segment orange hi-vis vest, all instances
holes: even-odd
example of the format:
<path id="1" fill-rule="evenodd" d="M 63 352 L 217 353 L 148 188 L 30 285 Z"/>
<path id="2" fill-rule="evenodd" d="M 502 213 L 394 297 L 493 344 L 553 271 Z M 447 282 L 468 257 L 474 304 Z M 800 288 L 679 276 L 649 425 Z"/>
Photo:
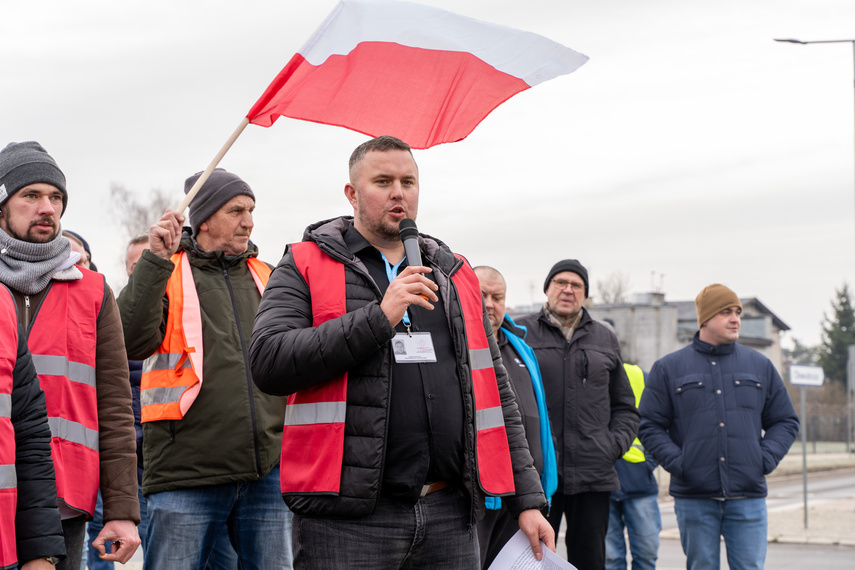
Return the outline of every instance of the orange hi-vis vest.
<path id="1" fill-rule="evenodd" d="M 182 251 L 173 255 L 171 259 L 175 267 L 167 283 L 166 294 L 169 301 L 169 309 L 164 339 L 156 352 L 144 361 L 141 379 L 141 421 L 181 420 L 197 397 L 203 382 L 203 347 L 201 309 L 187 253 Z M 246 262 L 260 294 L 264 291 L 271 272 L 270 268 L 263 262 L 252 256 Z"/>
<path id="2" fill-rule="evenodd" d="M 67 282 L 53 281 L 32 322 L 28 336 L 28 344 L 41 387 L 45 394 L 48 419 L 51 432 L 51 452 L 55 468 L 58 500 L 73 509 L 93 516 L 100 481 L 99 432 L 96 386 L 96 356 L 98 323 L 105 292 L 105 284 L 103 275 L 81 268 L 83 279 Z"/>
<path id="3" fill-rule="evenodd" d="M 337 494 L 340 489 L 344 443 L 347 390 L 347 373 L 339 377 L 288 396 L 281 459 L 281 489 L 283 493 L 314 493 Z M 488 494 L 507 495 L 514 492 L 513 473 L 496 377 L 483 324 L 483 311 L 478 278 L 466 263 L 451 279 L 458 290 L 463 310 L 476 409 L 476 430 L 477 470 L 482 488 Z M 346 314 L 345 266 L 324 254 L 313 241 L 291 244 L 292 256 L 296 266 L 310 288 L 314 327 Z"/>
<path id="4" fill-rule="evenodd" d="M 3 287 L 4 291 L 0 293 L 0 317 L 3 323 L 4 337 L 0 345 L 0 568 L 8 568 L 15 567 L 17 562 L 15 525 L 17 505 L 16 447 L 15 434 L 11 419 L 13 380 L 13 373 L 17 358 L 18 335 L 16 307 L 10 293 Z"/>

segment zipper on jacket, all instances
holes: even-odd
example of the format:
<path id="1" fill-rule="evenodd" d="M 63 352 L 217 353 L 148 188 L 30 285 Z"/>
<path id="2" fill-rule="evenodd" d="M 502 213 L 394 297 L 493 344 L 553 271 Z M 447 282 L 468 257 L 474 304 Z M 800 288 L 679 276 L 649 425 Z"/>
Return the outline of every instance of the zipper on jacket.
<path id="1" fill-rule="evenodd" d="M 260 461 L 260 448 L 257 423 L 252 386 L 253 382 L 248 363 L 249 361 L 244 334 L 242 328 L 233 289 L 231 283 L 229 273 L 224 261 L 220 258 L 223 273 L 232 303 L 237 328 L 240 340 L 241 351 L 243 356 L 246 375 L 250 414 L 253 431 L 253 440 L 255 453 L 256 471 L 257 479 L 262 479 L 262 471 Z"/>
<path id="2" fill-rule="evenodd" d="M 174 443 L 175 439 L 175 422 L 174 420 L 170 420 L 169 427 L 169 435 L 170 443 Z"/>
<path id="3" fill-rule="evenodd" d="M 29 295 L 24 295 L 24 307 L 25 305 L 24 312 L 23 321 L 25 330 L 29 330 L 29 322 L 30 300 Z"/>
<path id="4" fill-rule="evenodd" d="M 588 362 L 587 355 L 584 349 L 580 350 L 582 365 L 582 380 L 583 388 L 586 388 L 587 375 L 588 367 Z"/>

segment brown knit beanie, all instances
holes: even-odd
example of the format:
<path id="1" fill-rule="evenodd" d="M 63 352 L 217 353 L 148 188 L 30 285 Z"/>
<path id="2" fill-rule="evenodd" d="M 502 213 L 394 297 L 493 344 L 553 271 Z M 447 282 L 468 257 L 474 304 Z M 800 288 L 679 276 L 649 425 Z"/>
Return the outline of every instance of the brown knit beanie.
<path id="1" fill-rule="evenodd" d="M 699 328 L 714 316 L 720 312 L 730 307 L 736 306 L 742 309 L 741 303 L 737 295 L 731 290 L 725 286 L 720 284 L 713 284 L 704 288 L 696 298 L 696 304 L 698 324 Z"/>

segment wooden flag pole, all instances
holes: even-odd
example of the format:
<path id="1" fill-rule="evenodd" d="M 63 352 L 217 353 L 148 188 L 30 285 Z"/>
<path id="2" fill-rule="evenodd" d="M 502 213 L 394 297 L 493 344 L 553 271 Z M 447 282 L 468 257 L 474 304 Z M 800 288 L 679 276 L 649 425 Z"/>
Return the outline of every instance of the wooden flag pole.
<path id="1" fill-rule="evenodd" d="M 234 143 L 249 123 L 249 118 L 245 117 L 198 179 L 182 201 L 177 210 L 179 214 L 183 213 L 190 203 L 193 198 Z"/>

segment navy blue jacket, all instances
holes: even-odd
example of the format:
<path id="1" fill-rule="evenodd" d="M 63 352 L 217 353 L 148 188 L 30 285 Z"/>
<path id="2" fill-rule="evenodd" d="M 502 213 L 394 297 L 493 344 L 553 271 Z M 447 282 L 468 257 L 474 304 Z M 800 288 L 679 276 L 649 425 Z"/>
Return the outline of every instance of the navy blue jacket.
<path id="1" fill-rule="evenodd" d="M 767 493 L 765 475 L 773 471 L 795 440 L 799 427 L 799 421 L 780 376 L 770 361 L 755 351 L 738 344 L 712 345 L 701 341 L 697 332 L 691 344 L 658 360 L 650 371 L 640 405 L 641 419 L 639 437 L 646 450 L 671 474 L 670 495 L 684 498 L 718 498 L 765 497 Z"/>

